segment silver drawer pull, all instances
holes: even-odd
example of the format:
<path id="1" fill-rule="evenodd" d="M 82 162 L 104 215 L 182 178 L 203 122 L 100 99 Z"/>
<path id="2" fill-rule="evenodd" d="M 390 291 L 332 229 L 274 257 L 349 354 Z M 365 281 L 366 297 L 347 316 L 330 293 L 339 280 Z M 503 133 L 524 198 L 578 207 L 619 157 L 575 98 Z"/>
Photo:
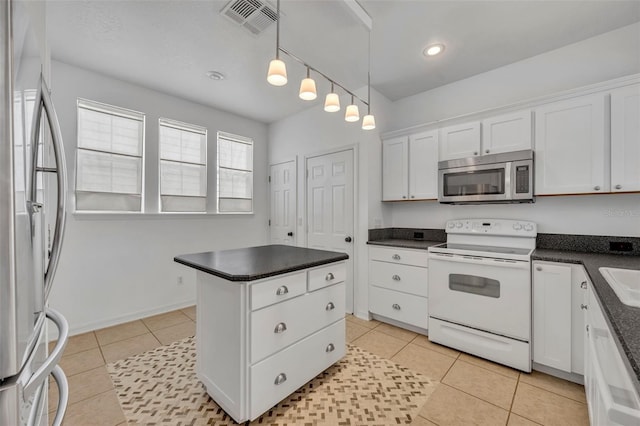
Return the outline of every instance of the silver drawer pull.
<path id="1" fill-rule="evenodd" d="M 277 324 L 273 332 L 277 334 L 282 333 L 287 330 L 286 324 L 282 322 L 278 324 Z"/>
<path id="2" fill-rule="evenodd" d="M 393 275 L 392 278 L 395 281 L 399 281 L 401 280 L 400 276 L 396 274 L 397 275 Z"/>
<path id="3" fill-rule="evenodd" d="M 279 296 L 288 294 L 289 291 L 287 287 L 283 285 L 277 289 L 276 294 L 277 295 Z"/>
<path id="4" fill-rule="evenodd" d="M 335 278 L 333 272 L 332 274 L 331 272 L 327 274 L 325 278 L 326 281 L 330 281 L 334 279 Z"/>
<path id="5" fill-rule="evenodd" d="M 333 352 L 335 350 L 335 346 L 331 343 L 329 343 L 328 346 L 327 346 L 325 351 L 328 353 Z"/>
<path id="6" fill-rule="evenodd" d="M 587 281 L 583 281 L 580 286 L 582 290 L 583 289 L 587 289 Z"/>
<path id="7" fill-rule="evenodd" d="M 401 308 L 399 304 L 394 304 L 393 303 L 392 308 L 396 310 L 400 310 Z"/>
<path id="8" fill-rule="evenodd" d="M 275 385 L 279 385 L 283 383 L 287 380 L 287 377 L 285 373 L 280 373 L 275 379 L 274 383 Z"/>
<path id="9" fill-rule="evenodd" d="M 328 311 L 330 311 L 334 309 L 335 307 L 335 305 L 331 302 L 329 302 L 326 306 L 325 310 Z"/>
<path id="10" fill-rule="evenodd" d="M 401 259 L 400 255 L 396 254 L 395 253 L 392 257 L 392 259 L 396 260 L 400 260 Z"/>

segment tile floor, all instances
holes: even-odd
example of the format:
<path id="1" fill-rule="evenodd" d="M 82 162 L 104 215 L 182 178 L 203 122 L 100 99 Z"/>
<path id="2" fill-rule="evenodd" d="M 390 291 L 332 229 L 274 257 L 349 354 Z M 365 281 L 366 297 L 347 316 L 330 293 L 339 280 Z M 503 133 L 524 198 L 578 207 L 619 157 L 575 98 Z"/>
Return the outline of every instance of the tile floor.
<path id="1" fill-rule="evenodd" d="M 413 425 L 589 425 L 584 387 L 537 372 L 527 374 L 432 343 L 424 336 L 376 321 L 367 321 L 348 315 L 347 320 L 347 341 L 379 356 L 389 359 L 441 382 L 415 420 Z M 65 425 L 98 425 L 113 426 L 126 424 L 105 364 L 170 343 L 195 334 L 195 307 L 183 309 L 71 337 L 60 364 L 69 378 L 70 398 Z M 55 408 L 57 393 L 54 386 L 50 394 L 50 408 Z"/>

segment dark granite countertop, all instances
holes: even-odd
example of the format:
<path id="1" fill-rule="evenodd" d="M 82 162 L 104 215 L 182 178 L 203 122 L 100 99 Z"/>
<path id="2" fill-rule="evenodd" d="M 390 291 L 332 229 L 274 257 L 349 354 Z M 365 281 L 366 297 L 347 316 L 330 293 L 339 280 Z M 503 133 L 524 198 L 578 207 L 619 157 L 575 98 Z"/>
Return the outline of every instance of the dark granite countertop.
<path id="1" fill-rule="evenodd" d="M 367 244 L 372 245 L 388 246 L 395 247 L 404 248 L 421 249 L 426 250 L 430 247 L 439 244 L 443 243 L 440 241 L 431 241 L 419 240 L 403 239 L 392 238 L 388 239 L 384 239 L 380 240 L 368 241 Z"/>
<path id="2" fill-rule="evenodd" d="M 246 248 L 179 255 L 174 257 L 174 261 L 231 281 L 251 281 L 270 277 L 339 261 L 349 259 L 348 255 L 344 253 L 304 248 L 285 245 L 266 245 Z"/>
<path id="3" fill-rule="evenodd" d="M 593 285 L 594 292 L 600 303 L 605 317 L 609 324 L 621 353 L 626 354 L 627 364 L 636 389 L 640 392 L 640 308 L 632 307 L 622 304 L 618 298 L 599 271 L 599 267 L 607 267 L 640 270 L 640 256 L 636 256 L 580 252 L 546 249 L 536 249 L 532 255 L 532 260 L 550 261 L 568 263 L 582 264 L 585 269 Z"/>

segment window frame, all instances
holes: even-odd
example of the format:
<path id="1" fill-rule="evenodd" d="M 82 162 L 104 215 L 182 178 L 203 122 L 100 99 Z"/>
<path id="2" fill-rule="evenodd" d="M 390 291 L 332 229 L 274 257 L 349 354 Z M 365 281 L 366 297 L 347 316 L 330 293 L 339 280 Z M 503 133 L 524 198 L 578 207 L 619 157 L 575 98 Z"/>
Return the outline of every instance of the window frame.
<path id="1" fill-rule="evenodd" d="M 254 197 L 254 170 L 255 166 L 254 155 L 254 148 L 255 144 L 253 138 L 243 136 L 222 131 L 217 131 L 216 140 L 216 209 L 215 213 L 221 215 L 251 215 L 255 213 Z M 238 170 L 220 166 L 220 140 L 222 139 L 237 143 L 243 143 L 251 146 L 251 170 L 243 170 L 250 173 L 251 175 L 250 183 L 251 182 L 251 211 L 220 211 L 220 169 Z M 221 197 L 225 199 L 248 199 L 246 198 L 239 198 Z"/>

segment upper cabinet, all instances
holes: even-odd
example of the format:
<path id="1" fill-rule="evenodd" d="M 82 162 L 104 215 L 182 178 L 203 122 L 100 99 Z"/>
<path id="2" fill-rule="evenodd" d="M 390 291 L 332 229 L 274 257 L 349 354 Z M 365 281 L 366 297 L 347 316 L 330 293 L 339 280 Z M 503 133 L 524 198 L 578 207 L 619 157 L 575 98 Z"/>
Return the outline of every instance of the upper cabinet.
<path id="1" fill-rule="evenodd" d="M 611 94 L 611 192 L 640 191 L 640 85 L 635 85 L 613 90 Z"/>
<path id="2" fill-rule="evenodd" d="M 391 139 L 383 141 L 383 201 L 414 200 L 437 199 L 438 130 L 434 130 Z"/>
<path id="3" fill-rule="evenodd" d="M 532 113 L 530 109 L 488 118 L 482 121 L 482 154 L 491 154 L 531 149 L 532 143 Z"/>
<path id="4" fill-rule="evenodd" d="M 445 127 L 440 130 L 439 158 L 441 161 L 446 160 L 469 157 L 479 155 L 481 147 L 480 144 L 480 121 L 466 123 Z"/>
<path id="5" fill-rule="evenodd" d="M 600 93 L 543 105 L 535 110 L 535 195 L 560 194 L 597 193 L 609 192 L 609 150 L 605 122 L 605 108 L 606 94 Z"/>

